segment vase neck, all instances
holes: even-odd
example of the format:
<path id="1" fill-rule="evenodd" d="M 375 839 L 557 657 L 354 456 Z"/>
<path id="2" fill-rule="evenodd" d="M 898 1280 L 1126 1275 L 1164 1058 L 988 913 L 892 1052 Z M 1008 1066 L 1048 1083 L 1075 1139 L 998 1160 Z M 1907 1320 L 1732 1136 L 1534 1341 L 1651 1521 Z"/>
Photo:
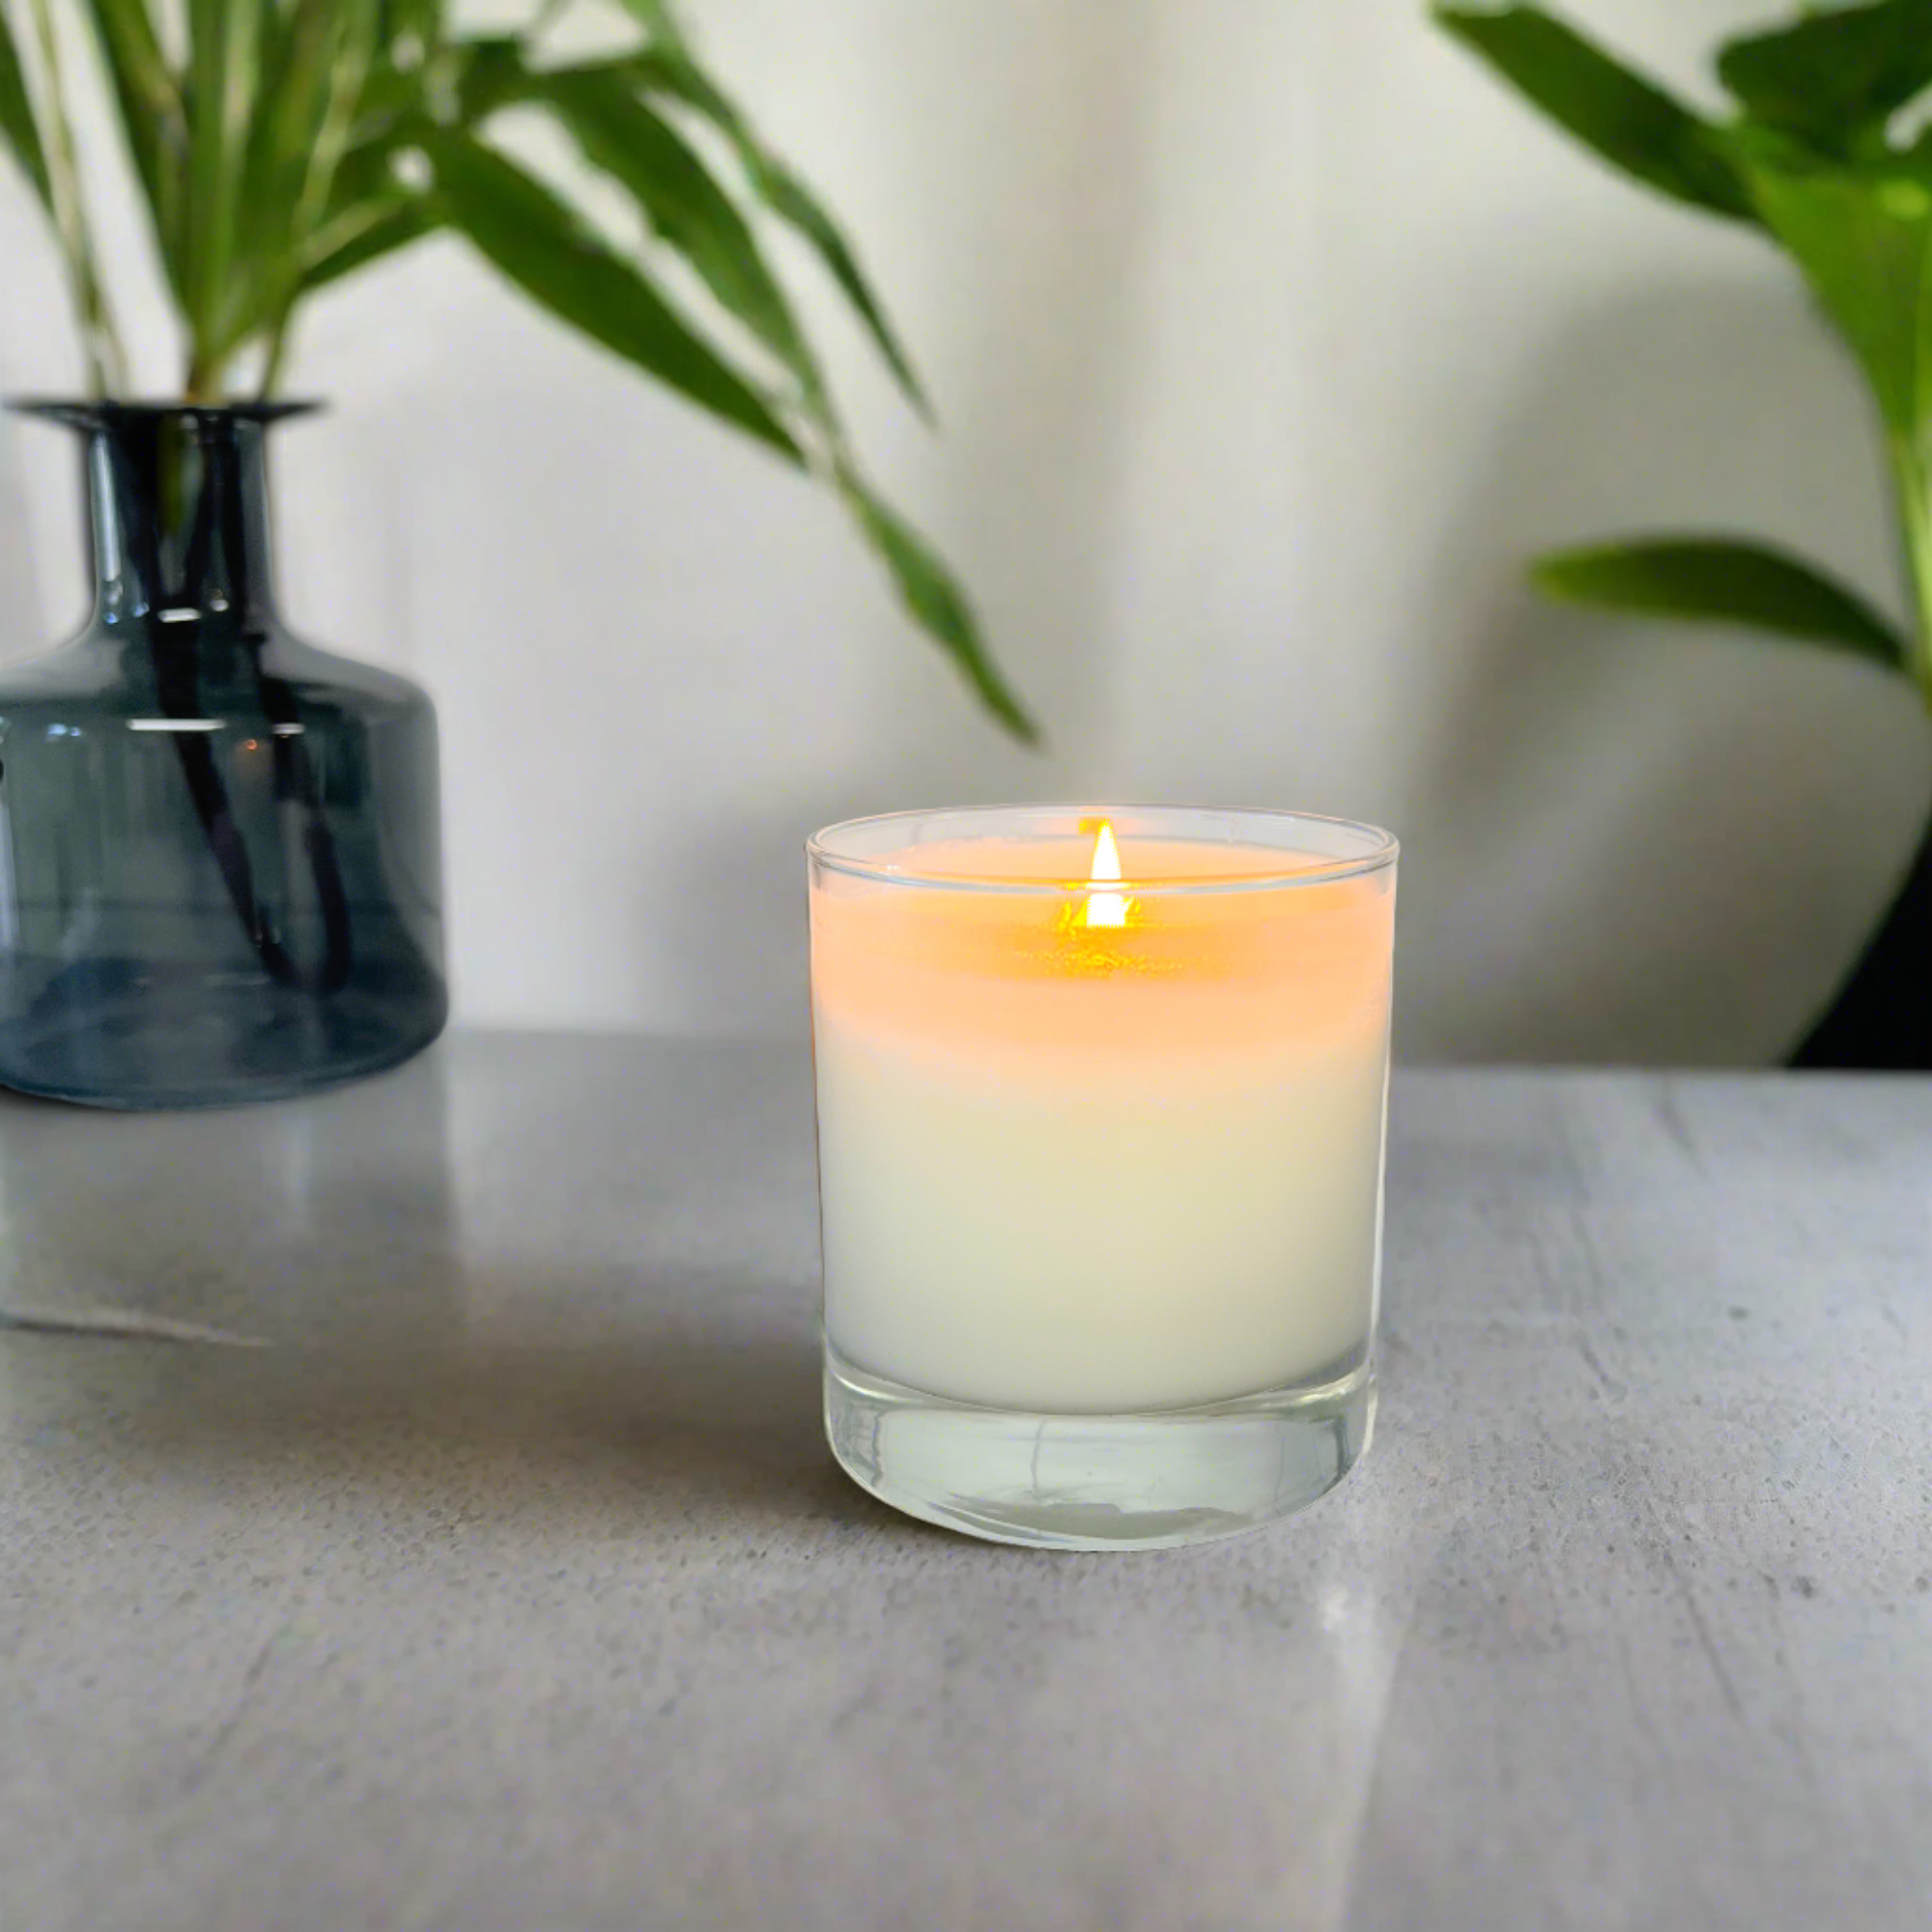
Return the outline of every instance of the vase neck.
<path id="1" fill-rule="evenodd" d="M 97 623 L 109 628 L 180 624 L 185 639 L 218 633 L 243 639 L 270 628 L 274 620 L 263 418 L 228 410 L 109 409 L 88 412 L 86 464 Z"/>

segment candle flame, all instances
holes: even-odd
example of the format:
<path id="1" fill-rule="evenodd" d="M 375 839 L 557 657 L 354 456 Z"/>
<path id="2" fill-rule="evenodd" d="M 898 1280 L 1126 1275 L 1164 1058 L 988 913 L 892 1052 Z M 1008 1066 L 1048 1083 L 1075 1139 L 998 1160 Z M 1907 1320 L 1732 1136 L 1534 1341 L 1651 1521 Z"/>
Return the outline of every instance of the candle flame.
<path id="1" fill-rule="evenodd" d="M 1095 885 L 1122 881 L 1123 874 L 1115 837 L 1110 822 L 1102 820 L 1098 827 L 1089 879 Z M 1122 928 L 1127 924 L 1128 901 L 1124 895 L 1108 892 L 1090 892 L 1085 908 L 1085 923 L 1090 927 Z"/>

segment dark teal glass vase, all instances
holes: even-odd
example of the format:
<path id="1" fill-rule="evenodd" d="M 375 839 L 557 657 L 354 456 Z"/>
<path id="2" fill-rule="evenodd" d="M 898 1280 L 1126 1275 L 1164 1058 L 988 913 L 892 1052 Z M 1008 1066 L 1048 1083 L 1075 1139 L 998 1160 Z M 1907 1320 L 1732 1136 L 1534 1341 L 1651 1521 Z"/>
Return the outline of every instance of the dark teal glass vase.
<path id="1" fill-rule="evenodd" d="M 0 1083 L 29 1093 L 124 1109 L 211 1106 L 296 1095 L 393 1065 L 434 1040 L 445 1021 L 436 718 L 427 695 L 403 678 L 302 644 L 279 619 L 270 582 L 264 437 L 293 406 L 186 407 L 32 404 L 20 407 L 84 437 L 96 604 L 82 634 L 50 656 L 0 672 Z"/>

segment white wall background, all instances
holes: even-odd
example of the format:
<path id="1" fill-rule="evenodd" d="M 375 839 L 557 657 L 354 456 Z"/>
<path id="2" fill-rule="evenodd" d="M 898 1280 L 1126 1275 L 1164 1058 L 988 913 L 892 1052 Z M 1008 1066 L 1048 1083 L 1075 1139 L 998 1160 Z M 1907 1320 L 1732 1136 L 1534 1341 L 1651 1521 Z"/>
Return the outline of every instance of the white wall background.
<path id="1" fill-rule="evenodd" d="M 834 360 L 875 465 L 970 577 L 1000 650 L 1052 732 L 1043 757 L 1005 745 L 906 625 L 830 505 L 778 468 L 549 327 L 447 242 L 433 242 L 312 312 L 291 386 L 333 401 L 324 422 L 284 431 L 279 481 L 288 606 L 311 636 L 427 681 L 443 716 L 449 884 L 460 1011 L 471 1021 L 783 1034 L 803 1025 L 801 838 L 819 821 L 919 803 L 1113 796 L 1288 804 L 1389 822 L 1405 836 L 1402 1034 L 1408 1056 L 1753 1060 L 1775 1056 L 1831 986 L 1903 865 L 1932 784 L 1925 722 L 1904 691 L 1856 667 L 1739 638 L 1632 628 L 1540 608 L 1519 588 L 1518 560 L 1538 546 L 1649 527 L 1735 527 L 1799 544 L 1885 597 L 1893 574 L 1874 450 L 1856 385 L 1766 247 L 1613 182 L 1558 140 L 1394 0 L 701 0 L 689 10 L 714 61 L 846 217 L 895 305 L 947 420 L 935 440 L 898 411 L 849 327 L 833 321 Z M 76 617 L 80 563 L 70 454 L 48 430 L 0 430 L 0 649 L 20 656 Z M 52 266 L 22 193 L 0 188 L 0 378 L 14 391 L 71 388 L 77 373 Z M 1702 48 L 1766 0 L 1578 0 L 1575 11 L 1691 87 Z"/>

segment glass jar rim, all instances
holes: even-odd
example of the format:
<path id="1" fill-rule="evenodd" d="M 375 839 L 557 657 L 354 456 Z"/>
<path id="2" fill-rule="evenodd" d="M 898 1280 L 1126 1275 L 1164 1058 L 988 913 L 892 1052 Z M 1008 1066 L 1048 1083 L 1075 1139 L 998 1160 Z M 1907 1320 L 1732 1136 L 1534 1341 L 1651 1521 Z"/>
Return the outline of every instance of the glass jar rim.
<path id="1" fill-rule="evenodd" d="M 910 871 L 902 862 L 917 840 L 890 846 L 877 856 L 838 848 L 841 841 L 931 821 L 956 822 L 960 838 L 974 837 L 974 827 L 1012 818 L 1066 822 L 1050 836 L 1087 836 L 1081 828 L 1105 819 L 1122 838 L 1165 836 L 1179 842 L 1240 844 L 1245 852 L 1279 850 L 1283 865 L 1220 873 L 1193 873 L 1170 879 L 1142 879 L 1127 865 L 1123 881 L 1099 881 L 1098 890 L 1131 893 L 1135 897 L 1175 896 L 1297 889 L 1379 873 L 1397 865 L 1400 842 L 1389 831 L 1361 821 L 1275 808 L 1101 803 L 1086 804 L 1036 804 L 927 808 L 856 817 L 826 826 L 808 838 L 805 849 L 813 864 L 836 873 L 883 885 L 1051 898 L 1080 897 L 1096 889 L 1094 881 L 1060 881 L 952 871 Z M 1299 828 L 1339 842 L 1359 841 L 1361 849 L 1329 855 L 1268 840 L 1192 835 L 1162 820 L 1206 820 L 1290 832 Z"/>
<path id="2" fill-rule="evenodd" d="M 90 433 L 136 423 L 178 421 L 199 426 L 223 423 L 253 423 L 265 426 L 319 412 L 326 405 L 309 399 L 244 399 L 221 403 L 117 398 L 78 399 L 38 395 L 6 396 L 3 407 L 10 413 L 49 422 Z"/>

